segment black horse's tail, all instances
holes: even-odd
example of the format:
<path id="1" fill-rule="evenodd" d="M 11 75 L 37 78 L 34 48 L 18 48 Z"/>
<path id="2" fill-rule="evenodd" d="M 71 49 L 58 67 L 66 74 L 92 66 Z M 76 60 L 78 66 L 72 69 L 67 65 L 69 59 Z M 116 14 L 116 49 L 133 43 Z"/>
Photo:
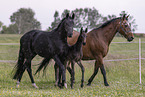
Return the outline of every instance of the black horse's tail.
<path id="1" fill-rule="evenodd" d="M 17 63 L 15 66 L 13 70 L 15 72 L 13 78 L 13 79 L 17 79 L 17 81 L 19 77 L 24 68 L 24 64 L 23 66 L 24 62 L 24 58 L 25 60 L 24 53 L 22 51 L 22 46 L 20 45 L 19 55 Z"/>
<path id="2" fill-rule="evenodd" d="M 47 58 L 43 59 L 43 60 L 40 64 L 40 65 L 36 71 L 34 75 L 35 75 L 39 72 L 40 72 L 43 67 L 44 67 L 43 72 L 43 74 L 46 68 L 49 63 L 50 59 L 45 59 Z"/>

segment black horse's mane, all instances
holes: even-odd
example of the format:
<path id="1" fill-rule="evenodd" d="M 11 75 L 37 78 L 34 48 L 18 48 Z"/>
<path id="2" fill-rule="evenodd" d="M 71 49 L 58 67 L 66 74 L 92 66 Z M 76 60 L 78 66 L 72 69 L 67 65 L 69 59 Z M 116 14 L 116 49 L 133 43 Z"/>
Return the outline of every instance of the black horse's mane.
<path id="1" fill-rule="evenodd" d="M 63 18 L 60 22 L 56 29 L 58 29 L 62 23 L 66 18 Z"/>
<path id="2" fill-rule="evenodd" d="M 58 29 L 63 22 L 66 18 L 66 17 L 62 19 L 56 29 Z M 70 18 L 72 17 L 67 17 Z"/>
<path id="3" fill-rule="evenodd" d="M 53 32 L 59 29 L 59 28 L 63 22 L 66 18 L 63 18 L 60 22 L 58 26 L 54 29 L 51 31 Z"/>

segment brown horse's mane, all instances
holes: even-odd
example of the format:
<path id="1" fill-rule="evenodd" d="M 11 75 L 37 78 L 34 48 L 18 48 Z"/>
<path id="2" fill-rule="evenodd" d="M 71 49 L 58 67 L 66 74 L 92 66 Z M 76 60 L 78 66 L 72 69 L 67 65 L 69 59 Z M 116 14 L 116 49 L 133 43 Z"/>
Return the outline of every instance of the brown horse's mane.
<path id="1" fill-rule="evenodd" d="M 123 17 L 117 17 L 119 18 L 115 18 L 107 21 L 100 26 L 101 27 L 95 28 L 96 30 L 100 28 L 103 28 L 108 25 L 112 22 L 118 19 L 121 19 Z"/>

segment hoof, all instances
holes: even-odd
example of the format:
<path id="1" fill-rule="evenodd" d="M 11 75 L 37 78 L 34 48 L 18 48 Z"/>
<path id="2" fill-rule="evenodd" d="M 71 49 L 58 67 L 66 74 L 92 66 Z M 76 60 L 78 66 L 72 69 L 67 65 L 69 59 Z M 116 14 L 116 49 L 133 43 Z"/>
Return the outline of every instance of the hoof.
<path id="1" fill-rule="evenodd" d="M 17 83 L 16 88 L 20 88 L 19 87 L 20 82 L 19 81 L 15 82 Z"/>
<path id="2" fill-rule="evenodd" d="M 65 82 L 64 84 L 65 88 L 67 88 L 67 84 Z"/>
<path id="3" fill-rule="evenodd" d="M 87 86 L 91 86 L 91 83 L 88 83 Z"/>
<path id="4" fill-rule="evenodd" d="M 55 83 L 54 85 L 55 87 L 58 86 L 58 83 Z"/>
<path id="5" fill-rule="evenodd" d="M 32 86 L 37 89 L 38 89 L 38 88 L 34 82 L 32 85 Z"/>
<path id="6" fill-rule="evenodd" d="M 83 86 L 85 85 L 81 84 L 81 88 L 83 88 Z"/>
<path id="7" fill-rule="evenodd" d="M 108 83 L 104 83 L 105 86 L 109 86 L 109 84 Z"/>
<path id="8" fill-rule="evenodd" d="M 72 87 L 71 85 L 71 89 L 74 89 L 73 85 Z"/>
<path id="9" fill-rule="evenodd" d="M 17 83 L 16 88 L 19 88 L 19 84 L 18 85 Z"/>
<path id="10" fill-rule="evenodd" d="M 70 84 L 72 90 L 74 88 L 73 84 Z"/>
<path id="11" fill-rule="evenodd" d="M 58 86 L 61 90 L 63 88 L 62 84 L 58 84 Z"/>

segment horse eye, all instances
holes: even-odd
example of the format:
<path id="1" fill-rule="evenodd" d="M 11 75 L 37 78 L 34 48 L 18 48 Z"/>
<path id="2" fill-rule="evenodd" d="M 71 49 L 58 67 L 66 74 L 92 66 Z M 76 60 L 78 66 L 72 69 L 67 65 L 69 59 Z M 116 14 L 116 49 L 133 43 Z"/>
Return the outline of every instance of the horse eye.
<path id="1" fill-rule="evenodd" d="M 128 25 L 125 25 L 125 27 L 128 27 Z"/>

